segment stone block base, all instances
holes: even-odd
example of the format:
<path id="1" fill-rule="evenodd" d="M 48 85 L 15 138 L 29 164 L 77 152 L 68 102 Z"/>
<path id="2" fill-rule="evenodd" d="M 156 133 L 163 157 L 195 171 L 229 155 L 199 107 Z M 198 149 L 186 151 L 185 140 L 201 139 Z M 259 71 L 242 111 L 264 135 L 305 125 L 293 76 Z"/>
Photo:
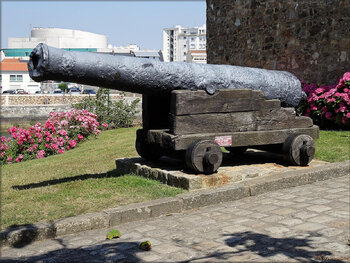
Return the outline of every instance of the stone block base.
<path id="1" fill-rule="evenodd" d="M 192 190 L 203 189 L 240 181 L 244 181 L 259 177 L 264 177 L 276 174 L 282 174 L 287 172 L 300 170 L 305 171 L 311 168 L 321 166 L 327 163 L 314 160 L 306 167 L 290 166 L 283 160 L 282 156 L 266 152 L 253 150 L 249 150 L 243 155 L 239 157 L 234 157 L 227 153 L 224 153 L 224 159 L 222 164 L 217 173 L 211 175 L 195 174 L 185 168 L 185 162 L 166 157 L 162 157 L 159 161 L 150 162 L 140 158 L 130 158 L 116 159 L 117 173 L 121 175 L 128 174 L 133 174 L 144 177 L 157 180 L 163 183 L 171 186 L 183 188 L 187 190 Z"/>

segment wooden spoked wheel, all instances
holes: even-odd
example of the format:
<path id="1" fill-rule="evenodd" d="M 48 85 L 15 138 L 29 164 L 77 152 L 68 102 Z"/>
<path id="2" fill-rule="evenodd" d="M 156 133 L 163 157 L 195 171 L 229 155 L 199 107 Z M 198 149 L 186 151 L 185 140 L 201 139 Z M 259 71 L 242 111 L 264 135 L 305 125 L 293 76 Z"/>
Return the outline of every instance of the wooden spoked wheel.
<path id="1" fill-rule="evenodd" d="M 187 167 L 197 173 L 211 174 L 217 171 L 220 166 L 222 162 L 222 152 L 220 146 L 216 142 L 209 140 L 198 140 L 189 145 L 186 151 L 186 156 L 185 158 Z"/>
<path id="2" fill-rule="evenodd" d="M 292 165 L 305 166 L 309 164 L 313 158 L 315 153 L 315 146 L 313 138 L 308 135 L 302 134 L 292 134 L 288 136 L 283 145 L 283 151 L 284 159 L 292 164 Z"/>
<path id="3" fill-rule="evenodd" d="M 135 146 L 136 150 L 141 157 L 149 161 L 154 161 L 159 159 L 163 154 L 163 153 L 159 145 L 155 144 L 152 144 L 145 141 L 142 136 L 138 136 L 136 139 Z"/>
<path id="4" fill-rule="evenodd" d="M 229 151 L 230 154 L 236 156 L 242 155 L 248 148 L 249 147 L 245 147 L 244 146 L 240 147 L 225 147 L 226 150 Z"/>

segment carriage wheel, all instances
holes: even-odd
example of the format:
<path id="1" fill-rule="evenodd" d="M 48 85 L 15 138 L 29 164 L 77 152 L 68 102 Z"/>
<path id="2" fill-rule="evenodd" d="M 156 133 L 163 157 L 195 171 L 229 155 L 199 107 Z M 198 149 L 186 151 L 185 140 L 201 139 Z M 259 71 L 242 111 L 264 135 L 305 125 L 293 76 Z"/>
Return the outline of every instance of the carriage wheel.
<path id="1" fill-rule="evenodd" d="M 292 134 L 288 136 L 283 145 L 283 153 L 285 160 L 289 161 L 292 165 L 305 166 L 313 159 L 315 151 L 315 145 L 313 139 L 313 138 L 308 135 L 302 134 Z"/>
<path id="2" fill-rule="evenodd" d="M 216 142 L 209 140 L 200 140 L 194 142 L 190 144 L 186 151 L 186 164 L 189 169 L 193 170 L 198 173 L 211 174 L 217 171 L 220 166 L 222 162 L 222 152 L 220 146 Z"/>
<path id="3" fill-rule="evenodd" d="M 145 139 L 141 136 L 137 136 L 135 144 L 135 148 L 136 148 L 138 154 L 143 158 L 149 161 L 154 161 L 159 159 L 163 154 L 160 146 L 156 144 L 152 144 L 145 141 Z"/>

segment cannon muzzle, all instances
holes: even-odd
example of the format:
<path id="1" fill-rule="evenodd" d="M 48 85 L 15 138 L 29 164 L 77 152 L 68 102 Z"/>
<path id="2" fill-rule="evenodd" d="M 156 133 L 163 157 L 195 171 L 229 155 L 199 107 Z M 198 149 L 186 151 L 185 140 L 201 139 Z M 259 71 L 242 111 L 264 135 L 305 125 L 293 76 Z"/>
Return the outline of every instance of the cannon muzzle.
<path id="1" fill-rule="evenodd" d="M 225 89 L 229 88 L 262 90 L 267 99 L 279 99 L 285 106 L 297 106 L 306 94 L 302 91 L 300 82 L 292 73 L 282 71 L 226 65 L 199 64 L 182 62 L 163 62 L 140 58 L 87 52 L 67 51 L 45 45 L 41 43 L 32 51 L 28 65 L 30 77 L 36 81 L 52 80 L 72 82 L 149 95 L 157 95 L 166 94 L 176 89 L 203 90 L 212 95 L 216 89 Z"/>

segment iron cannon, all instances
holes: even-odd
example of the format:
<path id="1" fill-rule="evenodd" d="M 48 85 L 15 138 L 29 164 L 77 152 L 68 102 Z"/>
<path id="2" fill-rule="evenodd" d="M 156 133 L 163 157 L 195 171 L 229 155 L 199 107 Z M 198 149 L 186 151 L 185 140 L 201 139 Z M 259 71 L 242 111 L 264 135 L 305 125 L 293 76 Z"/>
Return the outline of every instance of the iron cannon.
<path id="1" fill-rule="evenodd" d="M 73 82 L 77 83 L 97 86 L 143 94 L 153 95 L 169 93 L 173 90 L 183 89 L 190 90 L 205 90 L 208 94 L 212 94 L 219 89 L 250 89 L 263 91 L 267 99 L 279 99 L 283 105 L 296 107 L 305 95 L 302 91 L 300 81 L 290 72 L 226 65 L 216 65 L 179 62 L 163 62 L 146 59 L 97 53 L 70 51 L 51 47 L 41 43 L 32 51 L 28 65 L 30 77 L 36 81 L 52 80 Z"/>

